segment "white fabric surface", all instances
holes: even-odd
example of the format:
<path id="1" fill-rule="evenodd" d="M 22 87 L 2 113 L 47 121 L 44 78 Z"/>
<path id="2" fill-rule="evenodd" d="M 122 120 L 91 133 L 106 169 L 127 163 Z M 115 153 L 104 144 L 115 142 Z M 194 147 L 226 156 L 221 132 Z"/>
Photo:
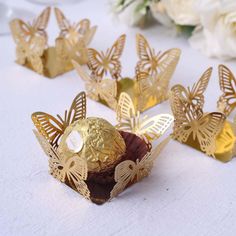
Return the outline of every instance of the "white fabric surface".
<path id="1" fill-rule="evenodd" d="M 31 113 L 35 111 L 44 111 L 54 115 L 62 112 L 69 107 L 72 100 L 76 94 L 84 89 L 83 83 L 74 71 L 68 73 L 53 80 L 46 79 L 14 63 L 15 55 L 15 48 L 12 38 L 8 36 L 0 37 L 0 72 L 1 76 L 0 93 L 0 111 L 1 117 L 0 132 L 0 166 L 0 235 L 4 236 L 13 235 L 118 235 L 195 236 L 203 235 L 207 236 L 236 235 L 236 160 L 223 164 L 175 141 L 171 141 L 158 159 L 150 177 L 130 188 L 111 202 L 100 206 L 91 203 L 69 188 L 60 183 L 48 174 L 48 164 L 47 159 L 37 142 L 32 132 Z M 68 5 L 60 7 L 71 20 L 75 20 L 87 17 L 99 27 L 91 46 L 100 49 L 107 49 L 121 33 L 127 33 L 127 42 L 122 59 L 123 65 L 123 75 L 134 76 L 134 66 L 137 60 L 135 49 L 135 34 L 139 32 L 143 33 L 154 47 L 162 50 L 179 46 L 182 50 L 182 57 L 170 84 L 181 83 L 185 85 L 192 85 L 208 66 L 214 66 L 214 72 L 207 91 L 205 110 L 212 111 L 216 108 L 216 102 L 220 93 L 218 83 L 217 66 L 221 61 L 209 59 L 189 47 L 187 40 L 181 37 L 177 38 L 171 37 L 160 28 L 152 28 L 145 30 L 130 28 L 113 21 L 107 1 L 99 1 L 85 0 L 75 5 Z M 88 116 L 102 116 L 115 124 L 115 113 L 107 108 L 88 99 Z M 22 7 L 31 10 L 37 14 L 42 10 L 42 6 L 34 5 L 24 1 L 13 1 L 6 1 L 13 5 Z M 150 115 L 171 111 L 166 101 L 145 113 Z M 55 18 L 52 13 L 49 27 L 51 44 L 59 29 L 55 24 Z M 225 63 L 236 73 L 235 61 Z"/>

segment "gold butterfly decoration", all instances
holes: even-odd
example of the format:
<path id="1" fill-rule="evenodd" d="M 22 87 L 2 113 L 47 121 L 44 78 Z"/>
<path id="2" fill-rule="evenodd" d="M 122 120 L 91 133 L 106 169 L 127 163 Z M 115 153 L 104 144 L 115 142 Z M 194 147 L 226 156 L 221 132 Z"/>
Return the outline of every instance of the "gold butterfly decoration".
<path id="1" fill-rule="evenodd" d="M 87 168 L 87 162 L 83 158 L 76 156 L 68 157 L 59 152 L 58 149 L 59 141 L 65 130 L 69 125 L 80 119 L 86 119 L 86 96 L 84 92 L 79 93 L 73 101 L 71 106 L 69 112 L 65 111 L 63 119 L 59 114 L 56 118 L 46 113 L 42 112 L 37 112 L 32 114 L 32 119 L 38 131 L 34 130 L 34 134 L 35 134 L 42 148 L 46 154 L 49 158 L 49 165 L 51 174 L 56 178 L 62 182 L 67 183 L 71 187 L 80 193 L 89 200 L 90 193 L 87 186 L 85 182 L 87 178 L 88 169 Z"/>
<path id="2" fill-rule="evenodd" d="M 167 99 L 167 92 L 169 85 L 170 80 L 174 72 L 180 56 L 181 51 L 179 49 L 175 48 L 168 50 L 163 53 L 155 53 L 155 50 L 150 47 L 148 42 L 143 35 L 137 34 L 136 41 L 137 39 L 137 52 L 139 59 L 136 66 L 136 78 L 137 84 L 136 88 L 139 95 L 139 110 L 143 111 L 148 108 Z"/>
<path id="3" fill-rule="evenodd" d="M 79 40 L 83 39 L 84 42 L 86 46 L 90 43 L 96 31 L 96 26 L 91 27 L 90 22 L 88 19 L 84 19 L 80 21 L 77 23 L 71 24 L 70 22 L 65 16 L 60 9 L 56 8 L 54 8 L 57 21 L 59 27 L 61 31 L 59 36 L 68 40 L 70 44 L 75 45 Z"/>
<path id="4" fill-rule="evenodd" d="M 18 63 L 37 72 L 37 73 L 42 74 L 47 77 L 52 78 L 60 74 L 64 73 L 73 69 L 71 61 L 72 59 L 81 64 L 86 64 L 88 61 L 88 45 L 92 39 L 96 31 L 96 26 L 91 27 L 89 19 L 85 19 L 75 24 L 70 24 L 69 21 L 59 9 L 55 7 L 55 13 L 60 30 L 60 35 L 56 39 L 56 45 L 53 47 L 48 46 L 48 37 L 46 31 L 47 26 L 49 21 L 51 8 L 47 7 L 32 23 L 26 23 L 19 19 L 15 19 L 10 22 L 10 26 L 13 37 L 16 44 L 16 54 Z"/>
<path id="5" fill-rule="evenodd" d="M 69 113 L 66 109 L 63 119 L 61 116 L 57 115 L 57 119 L 51 115 L 44 112 L 36 112 L 32 114 L 32 120 L 38 131 L 52 146 L 57 148 L 61 137 L 67 127 L 74 122 L 80 119 L 85 119 L 86 117 L 86 96 L 84 92 L 81 92 L 81 93 L 77 95 L 73 101 L 69 111 Z"/>
<path id="6" fill-rule="evenodd" d="M 224 114 L 219 112 L 203 113 L 202 109 L 195 105 L 188 106 L 189 104 L 179 98 L 177 94 L 172 90 L 171 99 L 171 106 L 175 119 L 172 137 L 182 143 L 192 142 L 195 146 L 198 141 L 200 149 L 208 155 L 213 157 L 216 149 L 215 141 L 217 136 L 221 131 L 224 125 L 225 118 Z"/>
<path id="7" fill-rule="evenodd" d="M 220 88 L 223 93 L 219 99 L 218 102 L 218 109 L 224 113 L 227 116 L 235 109 L 236 105 L 236 79 L 232 72 L 231 73 L 230 69 L 223 65 L 219 65 L 219 69 L 218 67 L 219 72 L 219 76 Z"/>
<path id="8" fill-rule="evenodd" d="M 73 64 L 78 74 L 82 79 L 85 83 L 85 85 L 88 97 L 96 101 L 100 100 L 104 102 L 110 107 L 115 110 L 117 103 L 116 99 L 117 93 L 117 84 L 115 80 L 107 79 L 103 79 L 99 77 L 94 74 L 88 75 L 87 73 L 77 62 L 73 61 Z"/>
<path id="9" fill-rule="evenodd" d="M 177 85 L 173 86 L 171 90 L 186 104 L 189 106 L 193 105 L 198 107 L 201 109 L 203 108 L 204 102 L 204 93 L 206 89 L 210 79 L 212 72 L 212 68 L 208 68 L 203 74 L 200 78 L 198 82 L 194 84 L 192 88 L 188 87 L 186 90 L 182 85 Z"/>
<path id="10" fill-rule="evenodd" d="M 114 178 L 116 182 L 116 184 L 113 188 L 110 194 L 111 199 L 112 198 L 116 196 L 122 192 L 125 188 L 132 184 L 136 182 L 138 182 L 149 175 L 153 166 L 155 160 L 162 150 L 166 145 L 169 141 L 169 138 L 167 138 L 163 141 L 155 148 L 150 152 L 149 152 L 140 160 L 136 160 L 136 162 L 129 160 L 124 161 L 117 165 L 115 170 L 115 174 Z"/>
<path id="11" fill-rule="evenodd" d="M 34 129 L 34 133 L 46 155 L 49 157 L 49 162 L 50 172 L 52 176 L 64 183 L 68 183 L 70 187 L 71 187 L 77 191 L 87 199 L 90 199 L 90 192 L 85 181 L 86 181 L 88 172 L 87 167 L 87 162 L 81 158 L 77 156 L 69 157 L 69 158 L 65 156 L 58 152 L 56 148 L 52 146 L 44 136 L 35 130 Z"/>
<path id="12" fill-rule="evenodd" d="M 122 136 L 116 136 L 112 143 L 110 137 L 118 133 L 113 126 L 103 119 L 95 118 L 86 118 L 86 97 L 84 91 L 76 96 L 71 105 L 70 110 L 65 112 L 63 117 L 57 115 L 57 118 L 43 112 L 36 112 L 32 114 L 32 119 L 36 129 L 34 133 L 44 151 L 49 158 L 49 166 L 51 175 L 60 181 L 66 184 L 94 203 L 101 204 L 115 196 L 129 186 L 139 181 L 150 173 L 155 159 L 169 140 L 170 136 L 153 149 L 134 134 L 136 134 L 142 137 L 150 138 L 148 145 L 155 138 L 160 137 L 166 130 L 173 119 L 171 116 L 167 117 L 157 117 L 158 121 L 152 126 L 152 120 L 146 124 L 147 128 L 143 127 L 139 131 L 136 129 L 127 132 L 134 132 L 130 134 L 125 131 L 118 130 Z M 82 140 L 81 147 L 82 145 L 84 150 L 80 149 L 82 156 L 78 155 L 78 152 L 71 152 L 63 147 L 65 141 L 72 132 L 74 127 L 78 124 L 88 137 Z M 107 159 L 112 157 L 113 154 L 120 158 L 111 168 L 111 164 L 104 165 L 104 169 L 93 171 L 90 165 L 92 159 L 97 161 L 101 157 Z M 118 114 L 125 115 L 129 118 L 133 118 L 134 110 L 132 103 L 128 102 L 129 107 L 126 109 L 126 99 L 130 99 L 127 94 L 122 94 L 118 107 L 123 111 Z M 134 162 L 129 154 L 133 152 L 133 144 L 143 148 L 142 150 L 136 157 Z M 109 177 L 109 187 L 100 182 Z M 111 149 L 106 146 L 107 141 L 111 145 Z M 70 139 L 74 146 L 75 140 Z M 101 124 L 97 120 L 103 120 Z M 101 161 L 97 164 L 101 165 Z M 79 123 L 74 123 L 79 120 Z M 95 166 L 93 161 L 92 166 Z"/>
<path id="13" fill-rule="evenodd" d="M 154 50 L 151 49 L 146 39 L 142 35 L 138 34 L 137 37 L 137 48 L 139 59 L 136 68 L 135 77 L 121 77 L 121 65 L 120 58 L 123 51 L 126 37 L 125 35 L 121 35 L 116 41 L 111 48 L 104 52 L 99 53 L 96 49 L 88 49 L 88 67 L 92 78 L 97 78 L 92 80 L 102 81 L 102 84 L 108 83 L 105 88 L 111 84 L 115 88 L 115 83 L 109 82 L 109 79 L 115 79 L 117 89 L 116 94 L 112 93 L 113 98 L 116 98 L 116 104 L 120 95 L 123 92 L 129 93 L 132 99 L 136 109 L 142 112 L 167 99 L 168 97 L 169 82 L 173 74 L 178 63 L 181 51 L 177 48 L 171 49 L 163 53 L 156 54 Z M 105 104 L 96 97 L 91 96 L 91 91 L 88 91 L 90 98 Z M 115 105 L 111 106 L 106 103 L 111 109 L 116 109 Z M 106 80 L 103 79 L 107 75 Z M 104 94 L 108 94 L 105 90 Z M 107 92 L 111 91 L 109 88 Z"/>
<path id="14" fill-rule="evenodd" d="M 119 99 L 117 107 L 117 120 L 118 122 L 117 129 L 124 131 L 133 133 L 142 138 L 148 143 L 158 138 L 165 133 L 173 121 L 173 116 L 172 116 L 168 114 L 162 114 L 149 118 L 145 115 L 142 119 L 140 116 L 140 112 L 136 110 L 132 101 L 132 100 L 128 94 L 123 92 L 120 96 Z"/>
<path id="15" fill-rule="evenodd" d="M 62 65 L 64 65 L 67 63 L 71 63 L 71 60 L 75 60 L 81 64 L 88 63 L 88 53 L 87 46 L 92 39 L 96 31 L 97 26 L 90 27 L 90 22 L 88 19 L 84 19 L 77 23 L 71 24 L 61 11 L 57 8 L 55 8 L 55 13 L 58 25 L 61 31 L 59 36 L 56 40 L 56 48 L 57 54 L 60 60 Z"/>
<path id="16" fill-rule="evenodd" d="M 121 71 L 121 67 L 120 58 L 122 54 L 124 47 L 125 43 L 126 35 L 121 35 L 115 42 L 112 47 L 105 52 L 100 53 L 94 49 L 90 48 L 89 50 L 88 48 L 88 58 L 89 56 L 88 65 L 89 68 L 95 76 L 102 78 L 105 76 L 109 75 L 114 79 L 118 79 L 122 76 L 120 75 Z"/>
<path id="17" fill-rule="evenodd" d="M 48 7 L 34 20 L 32 24 L 28 24 L 23 21 L 19 19 L 12 20 L 10 23 L 11 30 L 13 35 L 13 38 L 17 46 L 16 50 L 17 62 L 22 65 L 29 63 L 35 71 L 43 75 L 43 67 L 42 56 L 46 47 L 47 43 L 47 34 L 45 30 L 47 26 L 50 15 L 50 8 Z"/>
<path id="18" fill-rule="evenodd" d="M 46 42 L 44 38 L 40 36 L 38 38 L 38 36 L 31 39 L 30 42 L 22 41 L 25 39 L 19 40 L 16 51 L 17 60 L 16 60 L 19 64 L 23 65 L 27 63 L 29 63 L 32 68 L 37 72 L 40 74 L 43 74 L 43 70 L 44 71 L 42 58 L 46 44 Z"/>
<path id="19" fill-rule="evenodd" d="M 14 40 L 15 40 L 17 44 L 19 39 L 20 40 L 24 39 L 24 41 L 29 43 L 32 39 L 33 38 L 37 37 L 41 37 L 45 38 L 46 43 L 47 41 L 47 34 L 45 30 L 46 30 L 50 16 L 51 7 L 48 7 L 44 10 L 43 10 L 41 14 L 34 20 L 33 20 L 32 24 L 28 23 L 26 23 L 23 21 L 19 19 L 15 19 L 10 22 L 10 25 Z"/>
<path id="20" fill-rule="evenodd" d="M 205 71 L 199 81 L 194 85 L 192 89 L 186 89 L 180 85 L 175 85 L 171 90 L 170 96 L 171 108 L 175 119 L 172 137 L 179 141 L 202 151 L 208 155 L 213 157 L 223 162 L 229 162 L 236 154 L 236 122 L 231 122 L 226 119 L 226 115 L 222 112 L 203 113 L 204 98 L 204 94 L 212 72 L 212 68 L 210 68 Z M 232 75 L 226 67 L 220 64 L 219 71 L 220 79 L 232 77 Z M 221 104 L 221 108 L 225 108 L 225 104 Z M 221 97 L 227 96 L 229 94 L 225 94 Z M 221 99 L 218 101 L 222 101 L 222 97 Z"/>

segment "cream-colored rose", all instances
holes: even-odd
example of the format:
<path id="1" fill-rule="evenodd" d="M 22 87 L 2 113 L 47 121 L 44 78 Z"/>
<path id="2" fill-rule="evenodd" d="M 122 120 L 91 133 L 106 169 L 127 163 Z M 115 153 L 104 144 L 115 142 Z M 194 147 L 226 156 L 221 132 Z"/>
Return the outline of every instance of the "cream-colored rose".
<path id="1" fill-rule="evenodd" d="M 223 59 L 227 59 L 236 58 L 236 0 L 199 0 L 198 10 L 201 17 L 200 18 L 201 26 L 199 26 L 195 29 L 191 38 L 190 39 L 190 43 L 194 48 L 198 49 L 203 53 L 210 57 L 215 57 Z"/>
<path id="2" fill-rule="evenodd" d="M 125 2 L 127 2 L 127 7 L 123 8 L 125 9 L 116 13 L 119 15 L 117 15 L 120 22 L 127 24 L 130 26 L 135 26 L 141 24 L 141 22 L 144 20 L 145 16 L 146 15 L 141 13 L 143 12 L 137 11 L 137 7 L 144 2 L 142 1 L 144 0 L 138 0 L 132 1 L 130 0 Z"/>
<path id="3" fill-rule="evenodd" d="M 161 2 L 152 2 L 150 5 L 150 9 L 153 17 L 161 24 L 168 27 L 173 27 L 174 25 L 174 23 L 168 15 L 165 8 L 163 3 Z"/>
<path id="4" fill-rule="evenodd" d="M 182 25 L 189 25 L 194 26 L 198 24 L 199 22 L 199 16 L 195 10 L 196 4 L 199 1 L 197 0 L 161 0 L 161 1 L 164 6 L 166 11 L 169 16 L 175 23 L 175 24 Z"/>

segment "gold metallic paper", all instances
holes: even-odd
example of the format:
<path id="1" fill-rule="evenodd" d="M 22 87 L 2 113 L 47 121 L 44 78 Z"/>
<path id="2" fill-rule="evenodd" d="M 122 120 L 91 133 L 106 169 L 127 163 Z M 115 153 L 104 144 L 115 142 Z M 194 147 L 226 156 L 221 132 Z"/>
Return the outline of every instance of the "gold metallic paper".
<path id="1" fill-rule="evenodd" d="M 133 133 L 145 140 L 146 143 L 149 144 L 154 140 L 158 138 L 163 135 L 172 123 L 173 121 L 173 116 L 168 114 L 162 114 L 154 116 L 150 118 L 146 115 L 142 118 L 139 111 L 136 112 L 134 105 L 131 98 L 127 93 L 123 92 L 120 96 L 118 103 L 117 110 L 117 119 L 118 123 L 116 127 L 120 130 Z"/>
<path id="2" fill-rule="evenodd" d="M 133 103 L 128 94 L 122 93 L 118 102 L 117 111 L 117 115 L 118 123 L 116 128 L 103 119 L 94 117 L 86 118 L 86 97 L 85 92 L 82 92 L 75 97 L 69 110 L 66 110 L 63 116 L 58 115 L 56 118 L 44 112 L 36 112 L 32 114 L 32 119 L 37 131 L 33 130 L 44 151 L 49 158 L 50 173 L 57 179 L 65 183 L 88 199 L 91 199 L 91 192 L 86 182 L 89 175 L 94 172 L 100 173 L 105 168 L 115 164 L 114 179 L 115 183 L 113 188 L 110 193 L 110 199 L 114 197 L 132 184 L 136 183 L 149 174 L 153 166 L 154 161 L 169 140 L 168 138 L 161 142 L 159 145 L 152 149 L 151 141 L 160 137 L 172 123 L 173 117 L 167 114 L 162 115 L 158 115 L 152 118 L 140 117 L 140 112 L 135 112 Z M 145 141 L 149 148 L 147 154 L 140 160 L 133 161 L 129 160 L 122 161 L 119 157 L 125 154 L 127 148 L 122 137 L 119 132 L 121 130 L 136 134 Z M 70 134 L 75 131 L 79 133 L 80 146 L 76 145 L 71 138 L 73 150 L 68 145 L 67 140 Z"/>
<path id="3" fill-rule="evenodd" d="M 168 96 L 169 83 L 172 76 L 178 63 L 181 51 L 176 48 L 168 50 L 162 53 L 160 52 L 156 53 L 155 50 L 150 47 L 146 39 L 139 33 L 136 38 L 138 61 L 135 70 L 135 74 L 134 78 L 125 77 L 121 75 L 121 64 L 120 59 L 124 48 L 126 36 L 122 35 L 116 40 L 112 47 L 105 52 L 99 52 L 94 49 L 88 49 L 88 63 L 87 63 L 90 73 L 88 73 L 76 62 L 73 63 L 79 75 L 85 83 L 87 95 L 92 99 L 106 105 L 114 110 L 116 110 L 117 103 L 121 93 L 124 92 L 128 93 L 132 100 L 136 111 L 142 112 L 166 100 Z"/>
<path id="4" fill-rule="evenodd" d="M 218 101 L 218 109 L 222 112 L 227 116 L 235 109 L 236 105 L 236 81 L 235 77 L 228 67 L 227 67 L 223 65 L 219 65 L 218 72 L 219 70 L 219 80 L 220 88 L 223 94 L 220 97 Z"/>
<path id="5" fill-rule="evenodd" d="M 209 113 L 203 112 L 204 98 L 204 93 L 206 89 L 212 72 L 212 68 L 210 68 L 205 71 L 197 83 L 193 85 L 192 89 L 188 88 L 186 89 L 180 85 L 175 85 L 171 90 L 170 96 L 171 106 L 175 119 L 172 137 L 182 143 L 184 143 L 196 149 L 200 150 L 210 156 L 223 162 L 228 162 L 235 156 L 235 130 L 236 124 L 228 121 L 222 112 L 213 112 Z"/>
<path id="6" fill-rule="evenodd" d="M 73 60 L 80 64 L 86 64 L 88 61 L 88 52 L 87 47 L 96 32 L 96 26 L 91 27 L 89 19 L 84 19 L 77 23 L 71 24 L 61 11 L 57 8 L 54 9 L 57 21 L 60 31 L 59 36 L 56 38 L 54 47 L 48 46 L 48 36 L 46 30 L 50 16 L 51 8 L 47 7 L 32 23 L 27 23 L 19 19 L 15 19 L 10 22 L 10 26 L 13 38 L 16 44 L 16 62 L 47 77 L 52 78 L 64 73 L 73 69 L 73 66 L 70 61 Z"/>

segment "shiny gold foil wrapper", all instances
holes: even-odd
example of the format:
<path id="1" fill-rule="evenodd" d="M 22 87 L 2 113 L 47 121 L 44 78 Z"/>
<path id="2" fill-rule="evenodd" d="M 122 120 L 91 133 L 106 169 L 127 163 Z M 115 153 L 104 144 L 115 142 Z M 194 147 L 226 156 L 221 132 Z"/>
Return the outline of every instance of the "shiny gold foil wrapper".
<path id="1" fill-rule="evenodd" d="M 112 168 L 120 161 L 121 157 L 125 154 L 126 148 L 125 142 L 120 134 L 110 123 L 103 119 L 91 117 L 89 118 L 79 120 L 68 126 L 63 135 L 60 143 L 58 149 L 58 151 L 68 157 L 78 155 L 78 158 L 82 158 L 87 159 L 88 171 L 93 172 L 98 172 L 108 168 Z"/>

